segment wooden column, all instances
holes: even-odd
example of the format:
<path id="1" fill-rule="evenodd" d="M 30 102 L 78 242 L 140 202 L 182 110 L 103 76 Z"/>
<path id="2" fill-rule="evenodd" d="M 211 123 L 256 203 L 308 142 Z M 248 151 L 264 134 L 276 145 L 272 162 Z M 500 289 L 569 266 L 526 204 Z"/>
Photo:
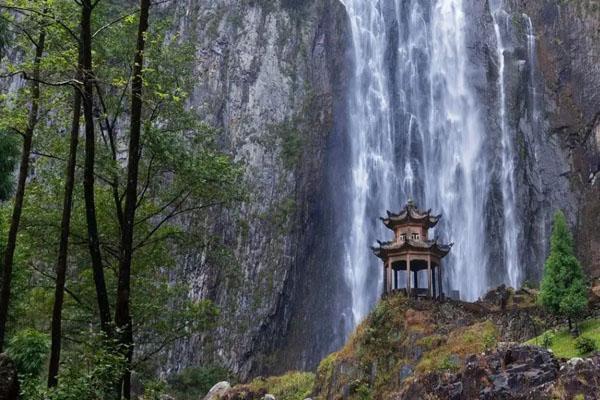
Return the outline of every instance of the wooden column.
<path id="1" fill-rule="evenodd" d="M 406 273 L 407 271 L 406 278 L 406 287 L 407 297 L 410 297 L 411 292 L 410 283 L 411 279 L 410 272 L 410 256 L 411 255 L 407 254 L 406 259 Z"/>
<path id="2" fill-rule="evenodd" d="M 387 266 L 386 262 L 383 262 L 383 293 L 384 295 L 388 293 L 387 282 Z"/>
<path id="3" fill-rule="evenodd" d="M 438 263 L 438 274 L 439 290 L 439 294 L 440 300 L 443 296 L 443 292 L 442 277 L 442 269 L 441 264 Z"/>
<path id="4" fill-rule="evenodd" d="M 437 282 L 436 276 L 437 272 L 435 265 L 432 268 L 432 281 L 434 298 L 437 298 L 437 290 L 438 286 L 436 282 Z"/>
<path id="5" fill-rule="evenodd" d="M 386 273 L 387 275 L 388 293 L 392 293 L 392 291 L 394 288 L 394 282 L 392 282 L 392 261 L 390 258 L 388 261 L 388 265 Z"/>
<path id="6" fill-rule="evenodd" d="M 417 295 L 419 287 L 418 282 L 418 272 L 416 269 L 414 272 L 413 270 L 414 284 L 414 288 L 416 289 L 415 293 L 415 297 Z"/>
<path id="7" fill-rule="evenodd" d="M 434 298 L 433 288 L 432 283 L 432 278 L 431 261 L 431 257 L 432 256 L 428 255 L 427 263 L 428 273 L 428 290 L 430 298 Z"/>

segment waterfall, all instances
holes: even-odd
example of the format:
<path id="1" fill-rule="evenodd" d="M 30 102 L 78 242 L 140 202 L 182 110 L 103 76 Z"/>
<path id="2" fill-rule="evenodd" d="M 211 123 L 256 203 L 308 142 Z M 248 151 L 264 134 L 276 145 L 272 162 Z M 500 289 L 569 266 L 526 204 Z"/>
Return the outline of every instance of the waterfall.
<path id="1" fill-rule="evenodd" d="M 508 278 L 508 284 L 512 287 L 518 287 L 521 279 L 519 266 L 517 241 L 518 237 L 518 227 L 516 213 L 516 193 L 514 173 L 514 153 L 511 136 L 507 120 L 507 105 L 505 79 L 505 54 L 504 41 L 501 30 L 500 22 L 504 22 L 508 26 L 509 16 L 502 8 L 502 0 L 490 1 L 490 5 L 496 41 L 496 52 L 498 67 L 498 73 L 497 88 L 499 93 L 498 116 L 501 134 L 501 176 L 502 202 L 504 218 L 503 235 L 503 249 L 504 261 Z"/>
<path id="2" fill-rule="evenodd" d="M 345 244 L 345 277 L 352 293 L 352 310 L 354 326 L 367 313 L 374 298 L 372 285 L 368 279 L 374 270 L 369 267 L 373 262 L 369 247 L 378 228 L 373 225 L 371 211 L 381 211 L 394 202 L 392 195 L 397 173 L 394 161 L 391 119 L 389 84 L 384 55 L 387 44 L 386 28 L 383 15 L 379 6 L 376 2 L 356 0 L 348 0 L 344 3 L 351 18 L 355 66 L 352 94 L 349 100 L 349 114 L 351 130 L 351 200 L 350 213 L 351 229 Z"/>
<path id="3" fill-rule="evenodd" d="M 529 65 L 530 100 L 531 108 L 531 122 L 535 129 L 537 126 L 539 117 L 538 104 L 539 99 L 537 94 L 535 74 L 537 66 L 536 63 L 536 37 L 531 19 L 527 14 L 523 14 L 523 17 L 526 22 L 527 50 L 527 61 Z"/>
<path id="4" fill-rule="evenodd" d="M 368 247 L 376 240 L 391 237 L 376 220 L 388 209 L 397 210 L 411 197 L 422 207 L 443 213 L 442 221 L 433 232 L 434 238 L 455 243 L 451 253 L 444 261 L 446 288 L 459 292 L 461 299 L 474 300 L 483 295 L 489 286 L 488 247 L 492 239 L 485 229 L 490 185 L 494 177 L 500 182 L 502 197 L 503 248 L 506 283 L 516 286 L 520 281 L 517 240 L 519 230 L 515 204 L 514 151 L 507 119 L 507 103 L 504 76 L 504 49 L 498 21 L 506 15 L 499 6 L 493 10 L 499 72 L 497 84 L 499 133 L 490 132 L 482 123 L 482 106 L 473 86 L 467 43 L 467 16 L 462 0 L 342 0 L 350 17 L 355 65 L 348 104 L 351 176 L 350 180 L 348 218 L 351 224 L 344 240 L 345 255 L 344 264 L 345 278 L 352 292 L 352 310 L 355 324 L 365 315 L 378 296 L 377 284 L 381 290 L 381 266 Z M 484 152 L 485 138 L 500 134 L 501 172 L 491 168 L 494 155 Z"/>

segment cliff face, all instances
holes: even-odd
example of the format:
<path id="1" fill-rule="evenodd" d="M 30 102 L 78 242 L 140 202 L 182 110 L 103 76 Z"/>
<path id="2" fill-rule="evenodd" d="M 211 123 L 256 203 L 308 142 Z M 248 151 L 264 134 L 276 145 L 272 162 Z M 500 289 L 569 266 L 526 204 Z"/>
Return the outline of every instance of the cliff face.
<path id="1" fill-rule="evenodd" d="M 212 235 L 198 239 L 197 252 L 180 254 L 178 274 L 192 284 L 191 298 L 210 298 L 222 309 L 218 327 L 204 336 L 178 343 L 169 353 L 168 372 L 192 365 L 220 364 L 242 377 L 292 366 L 299 367 L 313 363 L 344 340 L 335 323 L 341 313 L 329 299 L 341 290 L 332 263 L 325 263 L 321 233 L 326 229 L 328 208 L 323 200 L 329 187 L 325 173 L 330 139 L 339 128 L 343 109 L 347 40 L 344 7 L 335 0 L 307 1 L 286 0 L 276 1 L 226 0 L 203 2 L 189 0 L 176 6 L 177 31 L 196 39 L 198 51 L 197 81 L 190 105 L 214 125 L 221 128 L 221 143 L 245 169 L 249 197 L 236 212 L 223 212 L 220 216 L 196 217 L 184 222 L 190 231 L 201 231 L 209 225 Z M 296 349 L 290 353 L 282 353 L 281 348 Z"/>
<path id="2" fill-rule="evenodd" d="M 537 51 L 541 85 L 544 95 L 544 118 L 547 129 L 544 139 L 555 142 L 568 162 L 568 168 L 560 173 L 569 180 L 569 187 L 575 199 L 572 205 L 574 212 L 573 218 L 578 254 L 583 265 L 592 278 L 600 277 L 600 232 L 597 228 L 600 223 L 600 123 L 600 4 L 596 1 L 576 1 L 564 2 L 542 1 L 515 1 L 514 6 L 531 15 L 538 35 L 539 46 Z"/>
<path id="3" fill-rule="evenodd" d="M 315 366 L 322 356 L 342 345 L 349 318 L 348 293 L 336 250 L 341 241 L 339 205 L 333 201 L 342 190 L 340 176 L 347 174 L 348 139 L 345 134 L 347 90 L 353 66 L 348 20 L 343 5 L 337 0 L 220 0 L 200 2 L 189 0 L 177 4 L 177 30 L 198 39 L 198 83 L 190 105 L 222 130 L 221 143 L 245 167 L 250 196 L 237 212 L 185 221 L 190 230 L 210 226 L 212 236 L 199 239 L 198 252 L 179 255 L 179 271 L 192 285 L 191 297 L 213 299 L 222 309 L 218 328 L 204 336 L 180 343 L 169 352 L 168 370 L 209 363 L 223 364 L 242 377 Z M 597 1 L 506 0 L 503 6 L 506 16 L 500 32 L 505 43 L 507 118 L 515 142 L 518 213 L 524 229 L 519 233 L 520 255 L 527 280 L 538 281 L 546 254 L 552 214 L 558 207 L 564 209 L 576 229 L 577 249 L 584 266 L 592 276 L 600 276 L 600 150 L 600 7 Z M 480 100 L 485 126 L 498 132 L 498 63 L 490 1 L 465 0 L 470 20 L 467 37 L 473 83 Z M 497 225 L 501 199 L 497 183 L 490 186 L 491 211 L 487 217 L 487 233 L 499 239 L 503 229 Z M 490 285 L 498 285 L 502 246 L 500 238 L 490 252 Z M 497 155 L 500 144 L 493 136 L 485 143 L 485 151 Z"/>
<path id="4" fill-rule="evenodd" d="M 600 185 L 597 177 L 600 170 L 600 64 L 600 6 L 597 2 L 579 1 L 564 2 L 543 0 L 535 1 L 510 0 L 504 5 L 510 26 L 506 31 L 511 45 L 505 50 L 507 86 L 509 93 L 509 122 L 515 129 L 515 142 L 519 157 L 517 167 L 519 200 L 524 230 L 521 237 L 523 244 L 521 252 L 528 278 L 533 281 L 539 280 L 543 261 L 547 253 L 547 240 L 550 234 L 552 213 L 559 207 L 566 212 L 574 229 L 577 251 L 584 268 L 592 278 L 600 277 L 600 232 L 595 228 L 600 222 Z M 488 73 L 494 74 L 494 62 L 488 62 Z M 529 61 L 531 51 L 536 58 Z"/>

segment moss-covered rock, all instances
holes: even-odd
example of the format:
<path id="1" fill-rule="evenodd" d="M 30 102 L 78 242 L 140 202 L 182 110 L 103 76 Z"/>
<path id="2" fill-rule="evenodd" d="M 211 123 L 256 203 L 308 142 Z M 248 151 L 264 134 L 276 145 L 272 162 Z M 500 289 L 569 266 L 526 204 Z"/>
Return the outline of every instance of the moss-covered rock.
<path id="1" fill-rule="evenodd" d="M 503 307 L 495 301 L 481 301 L 474 303 L 455 301 L 445 301 L 411 300 L 400 294 L 388 296 L 380 302 L 366 319 L 355 331 L 343 348 L 323 359 L 317 370 L 313 397 L 325 400 L 337 399 L 354 400 L 398 398 L 399 393 L 413 393 L 412 389 L 424 387 L 446 375 L 458 374 L 465 369 L 466 361 L 477 355 L 494 351 L 500 341 L 514 341 L 535 336 L 536 328 L 520 329 L 526 320 L 529 325 L 536 325 L 533 316 L 540 320 L 540 325 L 545 325 L 545 315 L 530 299 L 535 298 L 533 292 L 517 292 L 525 300 L 521 302 L 513 301 L 516 293 L 510 289 L 504 297 L 506 301 Z M 399 398 L 419 398 L 407 396 Z"/>
<path id="2" fill-rule="evenodd" d="M 278 400 L 303 400 L 311 395 L 313 391 L 315 377 L 314 373 L 293 371 L 280 376 L 270 377 L 266 378 L 260 377 L 256 378 L 249 383 L 235 386 L 223 396 L 223 400 L 257 400 L 262 399 L 268 394 L 272 395 Z"/>

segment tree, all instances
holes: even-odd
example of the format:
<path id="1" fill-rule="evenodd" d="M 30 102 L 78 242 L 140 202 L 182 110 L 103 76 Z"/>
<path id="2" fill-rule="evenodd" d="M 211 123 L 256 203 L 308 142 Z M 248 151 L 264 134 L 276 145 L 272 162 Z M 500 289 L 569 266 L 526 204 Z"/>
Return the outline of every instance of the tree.
<path id="1" fill-rule="evenodd" d="M 539 302 L 554 315 L 567 318 L 570 330 L 572 327 L 572 319 L 577 318 L 587 308 L 587 294 L 583 271 L 579 262 L 574 254 L 572 236 L 567 225 L 566 218 L 562 212 L 558 211 L 555 215 L 552 229 L 550 253 L 544 267 L 544 275 L 540 287 Z"/>
<path id="2" fill-rule="evenodd" d="M 132 262 L 135 215 L 138 199 L 138 175 L 141 152 L 140 145 L 142 118 L 143 75 L 144 59 L 144 51 L 149 18 L 150 0 L 141 0 L 136 49 L 132 68 L 133 74 L 131 89 L 131 107 L 127 175 L 127 182 L 125 192 L 125 205 L 122 224 L 121 246 L 118 275 L 118 284 L 115 317 L 116 326 L 121 332 L 121 341 L 127 360 L 131 364 L 133 351 L 133 337 L 130 307 L 131 267 Z M 126 399 L 130 399 L 130 389 L 131 372 L 127 370 L 123 379 L 122 393 Z"/>
<path id="3" fill-rule="evenodd" d="M 18 232 L 22 211 L 28 174 L 34 130 L 38 121 L 38 117 L 40 97 L 40 78 L 41 62 L 44 51 L 46 36 L 45 27 L 41 27 L 37 40 L 31 40 L 35 49 L 35 55 L 33 64 L 32 79 L 30 80 L 31 100 L 26 125 L 23 133 L 16 126 L 11 128 L 21 133 L 23 137 L 20 165 L 18 175 L 17 186 L 8 236 L 3 256 L 2 273 L 2 285 L 0 295 L 0 352 L 2 351 L 6 330 L 6 324 L 8 316 L 11 288 L 12 272 Z"/>
<path id="4" fill-rule="evenodd" d="M 94 187 L 95 173 L 95 142 L 94 109 L 94 76 L 92 54 L 92 13 L 99 1 L 81 0 L 81 18 L 80 22 L 81 36 L 80 41 L 82 62 L 83 94 L 83 111 L 85 122 L 85 155 L 84 178 L 84 192 L 87 226 L 87 234 L 96 291 L 101 327 L 108 337 L 111 337 L 111 323 L 110 306 L 107 291 L 101 252 L 96 210 Z"/>
<path id="5" fill-rule="evenodd" d="M 73 194 L 75 179 L 75 170 L 77 158 L 77 150 L 79 135 L 79 129 L 81 113 L 81 95 L 79 86 L 73 89 L 73 106 L 68 159 L 65 174 L 65 179 L 62 214 L 61 220 L 59 248 L 56 267 L 55 292 L 51 326 L 51 350 L 48 377 L 48 386 L 53 388 L 57 383 L 57 376 L 59 371 L 59 367 L 61 347 L 61 336 L 62 314 L 66 276 L 71 217 L 73 200 Z M 81 55 L 79 58 L 77 78 L 81 79 Z"/>
<path id="6" fill-rule="evenodd" d="M 9 320 L 8 340 L 28 329 L 53 334 L 48 376 L 43 371 L 28 379 L 42 395 L 30 398 L 56 399 L 101 398 L 114 396 L 119 381 L 122 395 L 129 396 L 128 375 L 134 369 L 142 382 L 153 382 L 167 350 L 174 342 L 209 329 L 215 322 L 219 311 L 210 300 L 190 298 L 190 284 L 173 269 L 185 248 L 201 249 L 210 258 L 227 251 L 217 236 L 201 222 L 243 200 L 242 170 L 220 147 L 217 130 L 207 125 L 187 101 L 194 84 L 195 40 L 174 33 L 169 8 L 152 8 L 158 17 L 148 26 L 146 19 L 150 1 L 126 2 L 53 0 L 34 7 L 26 0 L 0 1 L 0 10 L 10 10 L 0 16 L 9 20 L 12 34 L 20 39 L 19 51 L 30 56 L 11 61 L 0 77 L 14 76 L 17 70 L 28 83 L 33 76 L 33 48 L 26 42 L 45 26 L 47 35 L 39 83 L 44 87 L 32 150 L 35 174 L 27 181 L 16 253 Z M 20 91 L 5 94 L 9 101 L 0 104 L 10 112 L 0 112 L 0 133 L 14 125 L 24 130 L 30 96 L 29 84 Z M 0 224 L 9 225 L 10 203 L 0 204 Z M 85 150 L 76 153 L 80 118 Z M 112 324 L 110 310 L 114 305 L 117 324 Z M 103 288 L 98 290 L 98 274 L 102 274 Z M 12 20 L 11 12 L 20 16 Z"/>

